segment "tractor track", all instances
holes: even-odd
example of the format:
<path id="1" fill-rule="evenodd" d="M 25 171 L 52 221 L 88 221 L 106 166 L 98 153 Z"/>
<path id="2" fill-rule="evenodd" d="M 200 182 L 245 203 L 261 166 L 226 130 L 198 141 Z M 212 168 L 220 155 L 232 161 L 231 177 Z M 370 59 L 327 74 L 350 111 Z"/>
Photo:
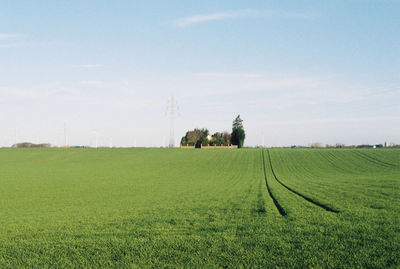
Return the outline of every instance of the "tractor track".
<path id="1" fill-rule="evenodd" d="M 264 154 L 264 150 L 262 148 L 262 155 L 263 167 L 265 182 L 269 195 L 273 201 L 276 207 L 281 215 L 282 216 L 286 216 L 287 214 L 286 212 L 276 199 L 272 193 L 269 187 L 266 173 L 265 160 Z"/>
<path id="2" fill-rule="evenodd" d="M 278 179 L 273 168 L 269 150 L 268 151 L 268 156 L 271 170 L 275 180 L 288 190 L 301 197 L 307 201 L 326 210 L 327 211 L 335 213 L 339 213 L 341 211 L 339 211 L 321 203 L 312 199 L 312 198 L 306 196 L 302 194 L 291 188 L 282 182 Z"/>
<path id="3" fill-rule="evenodd" d="M 397 166 L 391 163 L 388 163 L 380 160 L 367 154 L 356 149 L 357 150 L 352 151 L 354 154 L 359 156 L 366 160 L 367 160 L 375 164 L 382 165 L 380 166 L 392 167 Z"/>

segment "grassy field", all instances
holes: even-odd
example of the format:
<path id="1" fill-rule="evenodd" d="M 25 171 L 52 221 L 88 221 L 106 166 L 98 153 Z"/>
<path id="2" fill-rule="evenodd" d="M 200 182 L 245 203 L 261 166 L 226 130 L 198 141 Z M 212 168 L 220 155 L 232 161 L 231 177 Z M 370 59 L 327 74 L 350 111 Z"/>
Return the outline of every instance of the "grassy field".
<path id="1" fill-rule="evenodd" d="M 35 267 L 238 267 L 364 267 L 400 267 L 400 150 L 300 149 L 186 150 L 172 149 L 0 149 L 0 268 Z"/>

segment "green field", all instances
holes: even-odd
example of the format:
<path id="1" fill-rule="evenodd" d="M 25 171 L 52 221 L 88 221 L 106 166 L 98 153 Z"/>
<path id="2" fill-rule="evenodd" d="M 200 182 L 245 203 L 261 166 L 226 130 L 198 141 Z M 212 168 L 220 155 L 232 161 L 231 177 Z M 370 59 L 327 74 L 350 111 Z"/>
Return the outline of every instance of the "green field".
<path id="1" fill-rule="evenodd" d="M 400 267 L 400 149 L 272 149 L 263 151 L 259 149 L 224 150 L 138 149 L 0 149 L 0 268 L 37 267 L 261 267 L 366 267 L 375 268 Z"/>

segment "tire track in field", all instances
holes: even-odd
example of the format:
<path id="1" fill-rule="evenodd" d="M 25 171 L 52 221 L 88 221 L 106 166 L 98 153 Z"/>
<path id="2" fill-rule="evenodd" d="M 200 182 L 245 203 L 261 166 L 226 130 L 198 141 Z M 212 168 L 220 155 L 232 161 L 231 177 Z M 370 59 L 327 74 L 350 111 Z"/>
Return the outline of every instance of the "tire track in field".
<path id="1" fill-rule="evenodd" d="M 288 190 L 301 197 L 307 201 L 326 210 L 327 211 L 335 213 L 339 213 L 341 211 L 339 211 L 321 203 L 312 199 L 312 198 L 306 196 L 302 194 L 291 188 L 279 180 L 276 175 L 273 169 L 272 163 L 269 150 L 268 149 L 268 153 L 269 161 L 272 173 L 276 181 L 279 183 Z"/>
<path id="2" fill-rule="evenodd" d="M 269 195 L 273 201 L 280 214 L 283 216 L 286 216 L 287 214 L 283 208 L 276 199 L 273 195 L 269 187 L 267 178 L 265 164 L 264 149 L 262 149 L 262 154 L 263 168 L 265 180 L 266 185 Z"/>
<path id="3" fill-rule="evenodd" d="M 364 159 L 376 164 L 388 167 L 392 167 L 396 166 L 396 165 L 382 161 L 363 152 L 356 150 L 352 151 L 351 152 L 363 158 Z"/>
<path id="4" fill-rule="evenodd" d="M 264 214 L 266 213 L 265 200 L 263 196 L 263 189 L 262 182 L 260 179 L 259 184 L 257 197 L 256 204 L 256 212 L 259 214 Z"/>

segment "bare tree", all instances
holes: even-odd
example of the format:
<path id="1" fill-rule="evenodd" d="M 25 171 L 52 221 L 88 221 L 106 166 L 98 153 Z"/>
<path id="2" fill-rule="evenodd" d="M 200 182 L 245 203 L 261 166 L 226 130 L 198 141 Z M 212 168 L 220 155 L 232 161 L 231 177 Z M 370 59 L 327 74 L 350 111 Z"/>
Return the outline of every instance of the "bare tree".
<path id="1" fill-rule="evenodd" d="M 311 148 L 322 148 L 322 144 L 318 142 L 315 142 L 311 144 Z"/>

